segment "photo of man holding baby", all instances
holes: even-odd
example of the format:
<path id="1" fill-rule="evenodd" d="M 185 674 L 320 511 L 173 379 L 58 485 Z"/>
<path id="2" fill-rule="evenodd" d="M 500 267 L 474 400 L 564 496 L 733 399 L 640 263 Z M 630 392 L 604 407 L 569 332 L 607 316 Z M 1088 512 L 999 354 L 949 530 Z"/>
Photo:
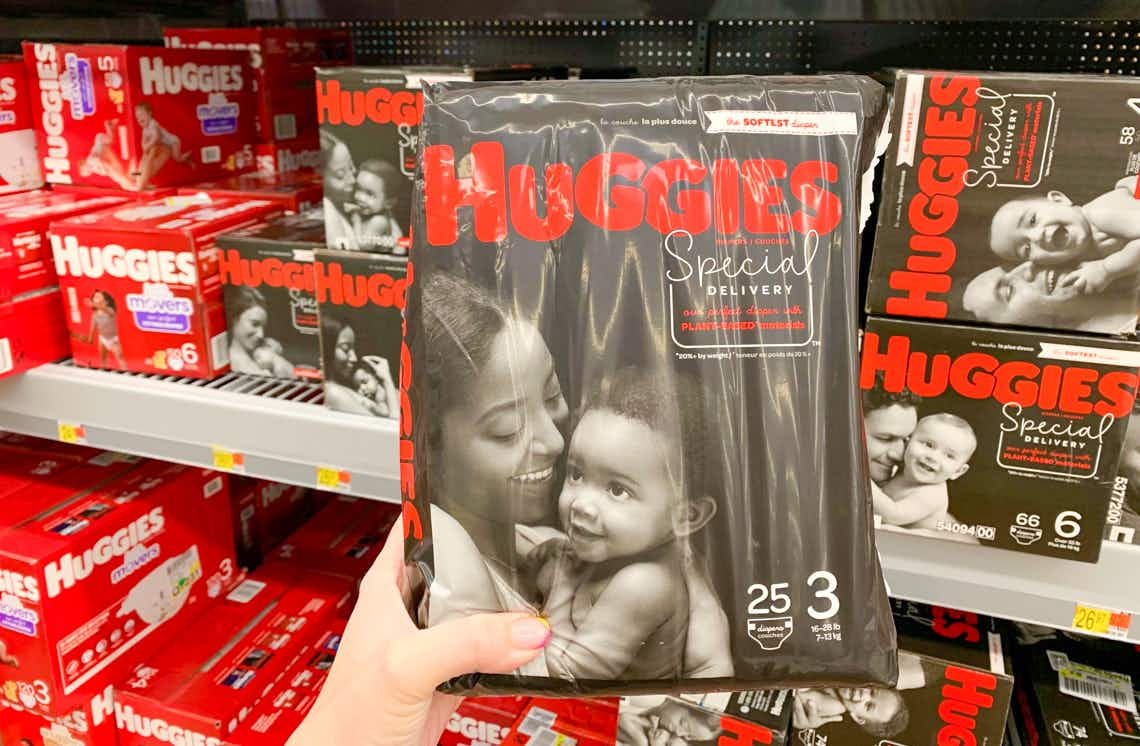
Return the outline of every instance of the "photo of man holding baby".
<path id="1" fill-rule="evenodd" d="M 977 445 L 977 437 L 971 425 L 963 418 L 947 412 L 919 413 L 923 401 L 910 391 L 888 392 L 883 388 L 883 373 L 876 378 L 874 387 L 863 391 L 864 426 L 874 511 L 883 526 L 917 532 L 936 532 L 941 537 L 976 543 L 971 537 L 942 532 L 940 528 L 956 521 L 951 510 L 950 484 L 965 474 Z"/>

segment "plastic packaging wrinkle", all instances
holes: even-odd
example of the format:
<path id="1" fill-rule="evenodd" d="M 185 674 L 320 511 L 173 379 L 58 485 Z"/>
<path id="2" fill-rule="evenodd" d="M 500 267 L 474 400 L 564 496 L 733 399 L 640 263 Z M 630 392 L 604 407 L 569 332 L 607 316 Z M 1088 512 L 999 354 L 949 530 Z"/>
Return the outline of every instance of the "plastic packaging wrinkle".
<path id="1" fill-rule="evenodd" d="M 895 632 L 874 544 L 869 485 L 856 378 L 857 260 L 863 175 L 872 166 L 886 106 L 882 87 L 859 75 L 767 78 L 745 77 L 433 85 L 426 93 L 420 136 L 401 384 L 401 463 L 407 560 L 428 588 L 417 619 L 423 627 L 477 612 L 531 610 L 550 621 L 554 637 L 537 659 L 509 675 L 471 674 L 444 685 L 454 693 L 622 694 L 894 683 L 897 673 Z"/>

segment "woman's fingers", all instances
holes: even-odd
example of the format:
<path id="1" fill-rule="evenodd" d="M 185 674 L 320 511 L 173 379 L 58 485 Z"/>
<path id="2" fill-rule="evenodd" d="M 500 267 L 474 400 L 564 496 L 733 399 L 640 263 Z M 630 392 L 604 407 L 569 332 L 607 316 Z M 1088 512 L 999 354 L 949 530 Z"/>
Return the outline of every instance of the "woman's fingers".
<path id="1" fill-rule="evenodd" d="M 628 714 L 619 716 L 617 742 L 618 746 L 649 746 L 649 735 L 652 725 L 648 719 L 637 715 Z"/>
<path id="2" fill-rule="evenodd" d="M 449 621 L 401 638 L 389 651 L 387 663 L 392 675 L 388 678 L 399 691 L 395 694 L 408 698 L 429 697 L 438 685 L 459 675 L 476 672 L 487 673 L 507 673 L 536 657 L 549 640 L 551 633 L 548 625 L 540 618 L 525 614 L 501 613 L 475 615 Z"/>
<path id="3" fill-rule="evenodd" d="M 409 628 L 411 624 L 407 611 L 407 595 L 404 581 L 403 543 L 402 522 L 398 518 L 390 531 L 379 555 L 361 582 L 359 596 L 352 617 L 368 620 L 367 624 L 378 625 L 385 629 Z"/>

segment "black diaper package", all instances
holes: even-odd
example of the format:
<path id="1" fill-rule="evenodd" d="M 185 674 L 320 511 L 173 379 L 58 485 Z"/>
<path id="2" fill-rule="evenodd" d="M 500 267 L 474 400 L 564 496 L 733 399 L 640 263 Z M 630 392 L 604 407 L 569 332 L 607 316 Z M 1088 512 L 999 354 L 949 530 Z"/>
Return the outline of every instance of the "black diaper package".
<path id="1" fill-rule="evenodd" d="M 480 612 L 529 611 L 548 620 L 553 635 L 538 658 L 507 675 L 471 674 L 444 685 L 454 693 L 632 694 L 895 683 L 896 638 L 875 546 L 857 383 L 856 264 L 865 188 L 885 114 L 884 90 L 867 77 L 819 76 L 437 84 L 424 94 L 401 371 L 401 466 L 407 561 L 423 588 L 415 609 L 421 627 Z"/>

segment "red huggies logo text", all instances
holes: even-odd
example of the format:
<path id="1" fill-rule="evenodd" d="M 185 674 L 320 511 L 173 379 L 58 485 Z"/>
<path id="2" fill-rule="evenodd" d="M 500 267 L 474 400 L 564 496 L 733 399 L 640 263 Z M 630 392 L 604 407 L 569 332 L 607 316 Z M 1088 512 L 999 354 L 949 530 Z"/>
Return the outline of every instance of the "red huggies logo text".
<path id="1" fill-rule="evenodd" d="M 944 638 L 954 640 L 962 640 L 968 643 L 978 643 L 981 639 L 981 633 L 979 629 L 979 618 L 977 614 L 936 606 L 932 607 L 933 621 L 932 628 L 935 633 Z"/>
<path id="2" fill-rule="evenodd" d="M 460 735 L 469 741 L 470 746 L 474 746 L 478 744 L 495 746 L 502 743 L 503 739 L 509 732 L 509 728 L 479 720 L 468 716 L 462 716 L 458 713 L 453 713 L 446 726 L 446 730 Z"/>
<path id="3" fill-rule="evenodd" d="M 994 399 L 1000 402 L 1083 416 L 1093 414 L 1118 418 L 1125 416 L 1132 410 L 1140 377 L 1135 372 L 1121 371 L 1102 372 L 1094 368 L 1053 364 L 1041 365 L 1028 361 L 1001 361 L 993 355 L 982 352 L 968 352 L 953 358 L 947 354 L 930 354 L 919 351 L 911 352 L 911 339 L 905 336 L 891 336 L 882 349 L 883 340 L 876 331 L 864 334 L 859 387 L 866 389 L 874 388 L 876 373 L 884 372 L 883 386 L 886 391 L 899 392 L 906 389 L 921 397 L 928 398 L 940 396 L 949 389 L 964 397 L 972 399 Z"/>
<path id="4" fill-rule="evenodd" d="M 295 151 L 282 149 L 277 151 L 278 158 L 276 171 L 280 173 L 289 173 L 304 169 L 317 169 L 320 164 L 320 149 L 315 149 Z"/>
<path id="5" fill-rule="evenodd" d="M 978 714 L 983 710 L 991 710 L 994 704 L 993 693 L 998 685 L 996 676 L 983 671 L 947 666 L 945 673 L 946 679 L 950 682 L 942 687 L 943 699 L 938 708 L 939 717 L 944 724 L 938 733 L 937 746 L 977 746 L 976 730 Z"/>
<path id="6" fill-rule="evenodd" d="M 423 524 L 416 498 L 415 479 L 415 446 L 413 428 L 413 413 L 409 391 L 411 385 L 413 364 L 408 342 L 407 327 L 407 319 L 405 314 L 402 327 L 399 391 L 400 399 L 400 481 L 402 500 L 402 516 L 404 536 L 405 540 L 419 541 L 423 539 Z M 411 286 L 414 276 L 413 263 L 409 261 L 407 268 L 407 284 Z"/>
<path id="7" fill-rule="evenodd" d="M 406 301 L 406 291 L 409 278 L 395 278 L 383 272 L 377 272 L 367 275 L 357 275 L 346 273 L 340 263 L 316 261 L 314 265 L 314 293 L 318 303 L 328 303 L 334 305 L 346 305 L 358 308 L 368 305 L 403 309 Z"/>
<path id="8" fill-rule="evenodd" d="M 723 717 L 720 722 L 721 726 L 721 733 L 717 741 L 718 746 L 750 746 L 754 744 L 769 744 L 773 742 L 772 733 L 769 729 L 761 725 L 731 718 Z"/>
<path id="9" fill-rule="evenodd" d="M 269 507 L 279 499 L 287 492 L 292 492 L 297 489 L 294 486 L 281 483 L 272 482 L 268 482 L 259 490 L 260 504 L 264 507 Z"/>
<path id="10" fill-rule="evenodd" d="M 165 525 L 162 507 L 156 507 L 147 514 L 141 516 L 112 534 L 103 536 L 77 556 L 69 552 L 44 566 L 44 579 L 48 598 L 53 598 L 90 576 L 95 569 L 127 554 L 131 549 L 162 531 Z"/>
<path id="11" fill-rule="evenodd" d="M 170 48 L 188 48 L 239 51 L 248 51 L 250 55 L 250 64 L 253 69 L 258 69 L 262 66 L 261 45 L 256 42 L 214 42 L 205 40 L 189 43 L 184 42 L 178 35 L 165 37 L 165 45 Z"/>
<path id="12" fill-rule="evenodd" d="M 457 177 L 455 157 L 450 145 L 433 145 L 425 148 L 423 166 L 427 242 L 440 247 L 454 243 L 458 234 L 458 214 L 461 207 L 472 210 L 475 237 L 486 244 L 506 238 L 509 223 L 520 236 L 535 241 L 552 241 L 564 235 L 578 216 L 606 231 L 628 231 L 647 224 L 663 235 L 679 229 L 695 235 L 713 228 L 720 234 L 734 234 L 742 230 L 752 234 L 829 233 L 840 223 L 843 208 L 839 197 L 827 188 L 839 178 L 837 164 L 823 161 L 806 161 L 791 165 L 778 159 L 716 160 L 708 167 L 696 160 L 672 159 L 650 165 L 629 154 L 617 152 L 599 154 L 582 165 L 576 176 L 568 163 L 548 164 L 544 170 L 545 204 L 539 209 L 535 168 L 522 164 L 506 168 L 502 143 L 482 142 L 471 146 L 469 176 Z"/>
<path id="13" fill-rule="evenodd" d="M 958 195 L 966 185 L 966 173 L 970 168 L 967 158 L 975 149 L 974 134 L 978 113 L 975 107 L 981 82 L 977 77 L 935 76 L 930 80 L 929 95 L 932 105 L 925 110 L 922 125 L 922 139 L 917 167 L 917 190 L 906 207 L 906 221 L 913 231 L 908 244 L 909 252 L 904 269 L 890 271 L 888 283 L 897 296 L 886 299 L 887 314 L 941 318 L 947 317 L 947 302 L 939 297 L 949 292 L 951 285 L 950 271 L 957 258 L 957 246 L 949 234 L 959 215 Z"/>
<path id="14" fill-rule="evenodd" d="M 237 250 L 230 249 L 219 252 L 219 274 L 223 284 L 246 286 L 255 288 L 264 285 L 271 287 L 282 287 L 313 292 L 315 287 L 313 263 L 285 261 L 277 258 L 254 260 L 243 258 Z"/>
<path id="15" fill-rule="evenodd" d="M 140 81 L 144 95 L 178 94 L 183 91 L 206 93 L 219 92 L 234 92 L 242 90 L 243 83 L 241 65 L 208 65 L 189 62 L 177 65 L 169 65 L 161 57 L 140 57 L 139 62 Z"/>
<path id="16" fill-rule="evenodd" d="M 136 249 L 128 249 L 115 244 L 99 247 L 89 247 L 81 245 L 76 237 L 70 235 L 62 238 L 52 233 L 51 240 L 57 275 L 65 276 L 84 277 L 95 279 L 105 276 L 116 278 L 126 278 L 138 283 L 156 283 L 192 285 L 196 283 L 197 271 L 195 256 L 192 252 L 184 252 Z"/>
<path id="17" fill-rule="evenodd" d="M 119 729 L 145 738 L 149 738 L 176 746 L 221 746 L 222 740 L 216 737 L 203 734 L 180 726 L 169 724 L 161 718 L 144 716 L 134 712 L 132 706 L 115 702 L 116 725 Z"/>
<path id="18" fill-rule="evenodd" d="M 46 151 L 40 154 L 45 180 L 55 183 L 71 183 L 68 141 L 62 136 L 65 128 L 64 112 L 64 101 L 60 84 L 57 53 L 56 47 L 51 44 L 33 44 L 33 53 L 35 60 L 35 68 L 40 96 L 40 104 L 43 110 L 40 126 L 46 142 Z"/>
<path id="19" fill-rule="evenodd" d="M 40 593 L 37 578 L 28 576 L 13 571 L 0 569 L 0 595 L 10 595 L 29 603 L 37 603 L 40 599 Z"/>
<path id="20" fill-rule="evenodd" d="M 114 708 L 113 685 L 108 685 L 104 690 L 93 695 L 90 701 L 91 717 L 93 727 L 97 726 L 111 717 L 114 712 Z"/>
<path id="21" fill-rule="evenodd" d="M 422 119 L 423 107 L 423 93 L 418 91 L 398 90 L 394 92 L 382 87 L 373 87 L 366 91 L 359 90 L 347 91 L 342 89 L 339 81 L 333 80 L 326 81 L 318 80 L 316 86 L 318 119 L 321 124 L 358 126 L 367 120 L 377 124 L 418 125 Z"/>

